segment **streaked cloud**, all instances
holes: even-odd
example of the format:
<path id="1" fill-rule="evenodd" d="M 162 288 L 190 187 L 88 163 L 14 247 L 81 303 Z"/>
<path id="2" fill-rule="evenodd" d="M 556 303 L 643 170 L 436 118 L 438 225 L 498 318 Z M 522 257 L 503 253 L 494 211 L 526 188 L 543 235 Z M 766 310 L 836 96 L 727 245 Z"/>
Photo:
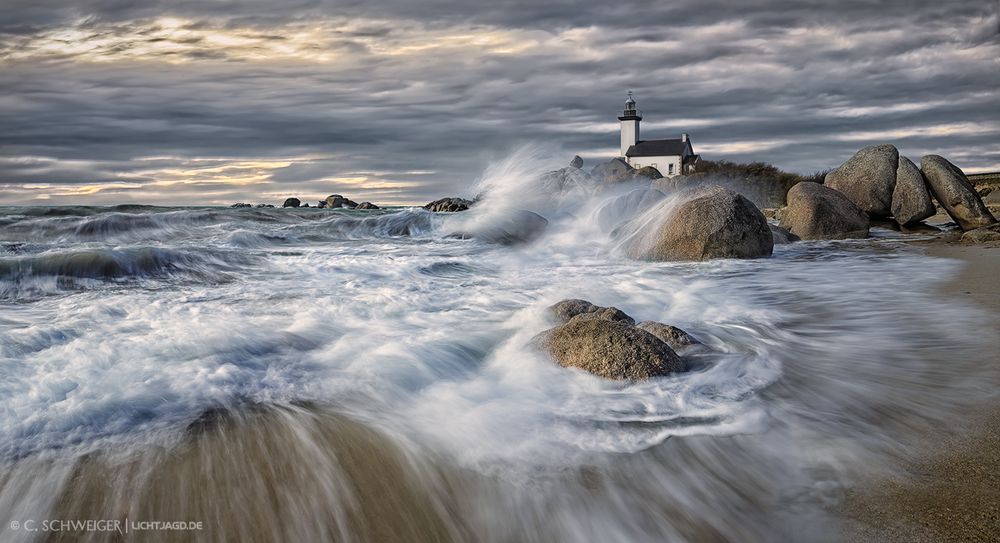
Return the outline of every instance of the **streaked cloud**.
<path id="1" fill-rule="evenodd" d="M 251 0 L 239 3 L 10 0 L 0 19 L 0 203 L 135 202 L 220 204 L 297 196 L 309 201 L 335 192 L 378 203 L 420 203 L 443 195 L 467 195 L 486 165 L 531 142 L 552 150 L 554 166 L 579 153 L 591 162 L 617 153 L 617 114 L 626 90 L 635 90 L 644 113 L 643 134 L 651 138 L 690 133 L 697 151 L 709 158 L 768 161 L 804 173 L 834 166 L 862 146 L 891 140 L 910 156 L 932 151 L 949 156 L 971 171 L 993 169 L 1000 163 L 1000 16 L 995 3 L 846 0 L 835 5 L 819 1 L 753 0 L 735 10 L 724 0 L 683 0 L 668 3 L 499 0 L 488 2 L 356 0 Z"/>
<path id="2" fill-rule="evenodd" d="M 363 25 L 349 19 L 337 18 L 305 22 L 295 21 L 271 27 L 235 26 L 223 19 L 200 21 L 169 16 L 149 20 L 109 23 L 95 23 L 88 19 L 83 19 L 68 27 L 11 37 L 0 43 L 0 62 L 71 60 L 79 62 L 160 62 L 175 63 L 229 61 L 273 63 L 290 61 L 325 63 L 360 55 L 396 57 L 436 54 L 467 54 L 471 51 L 490 54 L 518 54 L 537 46 L 528 32 L 471 26 L 443 29 L 431 29 L 411 22 L 403 25 L 393 21 L 365 20 Z"/>

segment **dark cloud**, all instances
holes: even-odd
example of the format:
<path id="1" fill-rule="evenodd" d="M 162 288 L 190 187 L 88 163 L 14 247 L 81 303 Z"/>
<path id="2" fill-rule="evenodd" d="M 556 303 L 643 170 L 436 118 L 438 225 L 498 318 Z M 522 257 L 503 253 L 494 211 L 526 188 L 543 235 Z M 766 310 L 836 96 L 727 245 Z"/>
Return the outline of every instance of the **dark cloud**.
<path id="1" fill-rule="evenodd" d="M 912 156 L 931 151 L 951 156 L 967 169 L 1000 169 L 1000 20 L 996 2 L 862 1 L 827 2 L 782 0 L 647 2 L 422 1 L 264 1 L 239 2 L 87 0 L 73 2 L 8 0 L 0 19 L 0 180 L 2 203 L 28 202 L 52 185 L 51 200 L 109 202 L 125 197 L 161 202 L 254 199 L 259 195 L 348 193 L 354 198 L 414 203 L 447 194 L 465 194 L 488 162 L 523 144 L 534 143 L 593 160 L 617 153 L 617 114 L 627 89 L 635 90 L 647 117 L 642 132 L 651 137 L 691 133 L 696 149 L 709 158 L 768 161 L 804 173 L 834 166 L 864 145 L 890 140 Z M 74 188 L 100 184 L 92 193 Z"/>

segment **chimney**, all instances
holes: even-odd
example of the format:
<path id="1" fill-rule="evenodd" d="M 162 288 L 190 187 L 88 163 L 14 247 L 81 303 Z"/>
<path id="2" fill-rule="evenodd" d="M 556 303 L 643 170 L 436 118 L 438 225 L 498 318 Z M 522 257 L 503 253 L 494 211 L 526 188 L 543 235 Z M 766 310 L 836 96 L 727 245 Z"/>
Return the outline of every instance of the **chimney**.
<path id="1" fill-rule="evenodd" d="M 681 135 L 681 141 L 683 142 L 687 142 L 689 137 L 688 134 L 684 133 L 682 134 Z"/>

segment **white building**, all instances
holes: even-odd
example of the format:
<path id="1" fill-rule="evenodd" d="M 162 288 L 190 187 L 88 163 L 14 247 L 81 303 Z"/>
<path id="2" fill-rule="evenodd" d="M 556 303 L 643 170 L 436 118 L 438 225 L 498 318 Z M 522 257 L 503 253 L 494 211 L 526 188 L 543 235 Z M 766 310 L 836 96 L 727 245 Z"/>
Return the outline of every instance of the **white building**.
<path id="1" fill-rule="evenodd" d="M 693 172 L 700 157 L 694 153 L 688 134 L 682 134 L 679 139 L 640 140 L 640 123 L 642 117 L 630 90 L 622 116 L 617 117 L 621 122 L 621 155 L 628 164 L 637 169 L 648 166 L 656 168 L 664 178 Z"/>

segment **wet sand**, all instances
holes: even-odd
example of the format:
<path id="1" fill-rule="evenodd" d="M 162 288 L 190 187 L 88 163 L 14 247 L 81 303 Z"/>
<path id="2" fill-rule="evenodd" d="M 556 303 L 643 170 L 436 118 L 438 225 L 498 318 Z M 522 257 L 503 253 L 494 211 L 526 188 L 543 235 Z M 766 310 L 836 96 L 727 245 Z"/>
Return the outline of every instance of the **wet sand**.
<path id="1" fill-rule="evenodd" d="M 849 541 L 966 542 L 1000 541 L 1000 393 L 996 393 L 989 401 L 968 413 L 952 428 L 943 429 L 927 437 L 926 442 L 908 455 L 893 476 L 876 479 L 858 486 L 847 494 L 841 513 L 847 518 L 845 539 Z M 942 239 L 916 243 L 932 256 L 962 260 L 965 264 L 960 273 L 950 282 L 941 287 L 943 296 L 958 297 L 988 310 L 997 330 L 983 355 L 983 363 L 1000 367 L 1000 244 L 965 245 L 948 236 Z M 1000 381 L 994 389 L 1000 392 Z"/>

